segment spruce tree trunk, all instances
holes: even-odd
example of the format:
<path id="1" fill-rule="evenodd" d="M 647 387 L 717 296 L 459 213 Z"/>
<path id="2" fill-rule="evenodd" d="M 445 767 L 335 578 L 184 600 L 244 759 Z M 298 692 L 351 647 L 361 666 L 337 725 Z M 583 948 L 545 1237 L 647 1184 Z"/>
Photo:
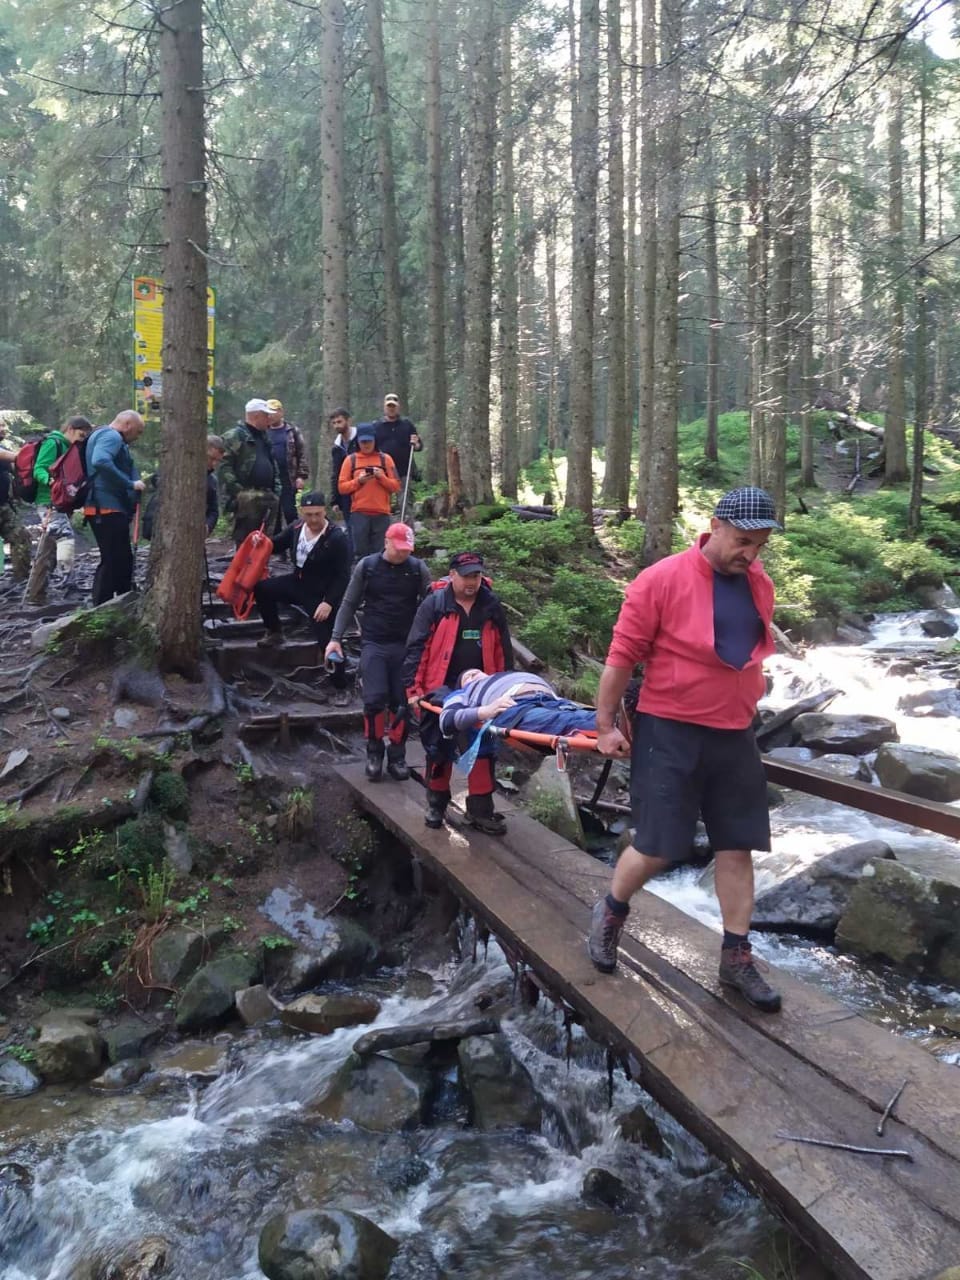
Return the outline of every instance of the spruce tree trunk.
<path id="1" fill-rule="evenodd" d="M 400 246 L 397 219 L 393 155 L 383 34 L 382 0 L 366 0 L 367 31 L 369 50 L 369 71 L 372 105 L 372 116 L 377 147 L 383 274 L 386 369 L 387 388 L 398 394 L 404 407 L 408 403 L 405 353 L 403 327 L 400 263 Z"/>
<path id="2" fill-rule="evenodd" d="M 495 0 L 476 0 L 467 18 L 471 26 L 466 43 L 468 59 L 468 123 L 464 187 L 465 312 L 464 391 L 459 440 L 464 499 L 469 506 L 493 500 L 490 426 L 491 322 L 493 270 L 493 241 L 498 41 Z"/>
<path id="3" fill-rule="evenodd" d="M 576 94 L 573 113 L 572 154 L 573 194 L 573 246 L 571 276 L 571 351 L 570 430 L 567 452 L 568 462 L 565 505 L 591 515 L 593 507 L 592 457 L 594 429 L 593 376 L 594 302 L 597 244 L 598 132 L 599 122 L 599 0 L 581 0 L 579 52 Z"/>
<path id="4" fill-rule="evenodd" d="M 655 121 L 657 109 L 656 79 L 657 59 L 656 0 L 641 0 L 641 37 L 640 188 L 640 306 L 638 320 L 638 424 L 637 517 L 646 519 L 653 432 L 657 282 L 657 176 Z"/>
<path id="5" fill-rule="evenodd" d="M 548 358 L 549 366 L 547 412 L 547 447 L 552 457 L 559 445 L 558 405 L 559 389 L 559 366 L 560 352 L 556 278 L 557 274 L 556 259 L 557 217 L 555 207 L 548 211 L 546 227 L 546 273 L 548 324 Z"/>
<path id="6" fill-rule="evenodd" d="M 721 327 L 716 203 L 712 167 L 710 177 L 710 195 L 706 205 L 704 250 L 707 281 L 708 328 L 707 335 L 706 406 L 706 431 L 704 452 L 706 459 L 716 462 L 718 457 L 719 377 L 720 349 L 720 331 Z"/>
<path id="7" fill-rule="evenodd" d="M 813 233 L 812 210 L 813 170 L 812 127 L 810 118 L 807 114 L 799 126 L 797 173 L 797 287 L 795 292 L 798 312 L 796 326 L 799 373 L 799 415 L 801 442 L 800 483 L 805 489 L 815 486 L 815 466 L 812 409 L 815 389 L 813 375 Z"/>
<path id="8" fill-rule="evenodd" d="M 761 484 L 764 469 L 765 403 L 764 371 L 766 362 L 767 293 L 767 253 L 766 182 L 755 147 L 751 144 L 746 183 L 747 198 L 752 232 L 747 244 L 747 309 L 750 375 L 750 405 L 751 483 Z"/>
<path id="9" fill-rule="evenodd" d="M 442 136 L 439 22 L 439 0 L 429 0 L 427 39 L 426 94 L 427 230 L 427 412 L 428 435 L 426 473 L 428 482 L 435 484 L 446 478 L 447 436 L 446 424 L 447 392 L 445 337 L 445 256 L 444 249 L 445 225 L 442 178 Z"/>
<path id="10" fill-rule="evenodd" d="M 905 321 L 904 289 L 901 279 L 894 278 L 891 287 L 891 302 L 887 373 L 888 387 L 884 429 L 884 484 L 901 483 L 908 478 L 906 438 Z M 898 73 L 895 68 L 891 73 L 891 97 L 888 133 L 888 227 L 891 277 L 899 277 L 904 264 L 903 223 L 903 98 Z"/>
<path id="11" fill-rule="evenodd" d="M 770 312 L 769 365 L 765 380 L 769 396 L 765 419 L 765 447 L 762 483 L 774 500 L 779 520 L 783 524 L 786 501 L 786 429 L 789 405 L 792 322 L 792 294 L 795 226 L 794 164 L 795 152 L 795 126 L 790 120 L 780 123 L 780 133 L 775 184 L 772 234 L 773 246 L 772 258 L 774 266 Z"/>
<path id="12" fill-rule="evenodd" d="M 628 150 L 625 180 L 626 190 L 626 285 L 625 301 L 626 323 L 626 410 L 628 423 L 628 456 L 632 472 L 633 439 L 637 420 L 638 403 L 637 394 L 638 357 L 637 302 L 637 202 L 639 111 L 639 77 L 638 72 L 639 40 L 637 0 L 630 0 L 630 42 L 628 54 L 629 75 L 628 132 Z"/>
<path id="13" fill-rule="evenodd" d="M 928 329 L 926 277 L 927 265 L 923 258 L 927 235 L 927 171 L 926 148 L 928 96 L 926 61 L 926 46 L 921 44 L 920 57 L 918 209 L 918 262 L 914 270 L 915 284 L 916 326 L 914 360 L 914 395 L 915 399 L 911 491 L 908 513 L 907 529 L 909 536 L 916 537 L 920 532 L 922 520 L 923 471 L 928 408 L 928 353 L 927 349 Z"/>
<path id="14" fill-rule="evenodd" d="M 347 262 L 348 255 L 343 162 L 343 40 L 345 9 L 343 0 L 327 0 L 321 10 L 321 173 L 323 323 L 323 398 L 328 409 L 350 403 L 350 383 Z"/>
<path id="15" fill-rule="evenodd" d="M 501 451 L 500 465 L 502 494 L 516 499 L 519 461 L 519 437 L 518 404 L 519 393 L 518 310 L 519 305 L 516 200 L 514 172 L 513 84 L 512 79 L 512 32 L 509 22 L 505 22 L 502 37 L 500 112 L 500 271 L 499 366 Z"/>
<path id="16" fill-rule="evenodd" d="M 679 398 L 678 334 L 678 308 L 682 166 L 682 130 L 680 70 L 682 46 L 682 0 L 661 0 L 662 109 L 658 153 L 659 164 L 657 237 L 660 267 L 657 288 L 654 411 L 643 557 L 645 566 L 671 553 L 678 494 L 677 430 Z"/>
<path id="17" fill-rule="evenodd" d="M 203 69 L 202 0 L 176 0 L 166 7 L 159 27 L 162 155 L 164 198 L 164 304 L 161 472 L 163 502 L 152 543 L 146 615 L 156 637 L 158 666 L 195 678 L 201 654 L 201 589 L 204 559 L 207 414 L 207 241 Z"/>
<path id="18" fill-rule="evenodd" d="M 608 133 L 609 137 L 608 177 L 608 368 L 606 418 L 607 422 L 603 498 L 605 503 L 623 509 L 629 502 L 632 413 L 627 394 L 626 355 L 624 209 L 623 108 L 621 59 L 620 0 L 607 0 Z"/>

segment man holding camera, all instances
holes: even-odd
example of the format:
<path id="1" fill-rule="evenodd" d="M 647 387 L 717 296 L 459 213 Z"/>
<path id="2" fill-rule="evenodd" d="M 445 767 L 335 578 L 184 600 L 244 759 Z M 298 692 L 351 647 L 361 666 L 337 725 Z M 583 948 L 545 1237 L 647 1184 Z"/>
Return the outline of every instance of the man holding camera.
<path id="1" fill-rule="evenodd" d="M 376 430 L 374 424 L 359 424 L 356 432 L 357 452 L 348 455 L 342 465 L 337 486 L 339 493 L 350 497 L 354 553 L 357 558 L 379 553 L 383 546 L 386 533 L 391 521 L 391 495 L 399 491 L 401 485 L 396 466 L 390 455 L 376 448 Z"/>

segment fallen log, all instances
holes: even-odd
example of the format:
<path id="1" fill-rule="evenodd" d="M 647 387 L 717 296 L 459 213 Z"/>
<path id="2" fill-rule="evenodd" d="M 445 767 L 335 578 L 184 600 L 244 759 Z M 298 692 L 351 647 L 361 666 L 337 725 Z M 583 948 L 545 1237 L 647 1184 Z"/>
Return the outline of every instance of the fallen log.
<path id="1" fill-rule="evenodd" d="M 385 1050 L 417 1044 L 459 1040 L 473 1036 L 494 1034 L 499 1031 L 499 1022 L 493 1018 L 482 1018 L 458 1022 L 396 1026 L 366 1033 L 353 1044 L 353 1052 L 362 1058 Z"/>
<path id="2" fill-rule="evenodd" d="M 511 635 L 514 656 L 520 669 L 528 671 L 540 671 L 544 669 L 545 663 L 525 645 Z"/>
<path id="3" fill-rule="evenodd" d="M 758 745 L 802 714 L 819 710 L 827 705 L 840 694 L 840 690 L 831 688 L 802 699 L 772 716 L 755 732 Z"/>

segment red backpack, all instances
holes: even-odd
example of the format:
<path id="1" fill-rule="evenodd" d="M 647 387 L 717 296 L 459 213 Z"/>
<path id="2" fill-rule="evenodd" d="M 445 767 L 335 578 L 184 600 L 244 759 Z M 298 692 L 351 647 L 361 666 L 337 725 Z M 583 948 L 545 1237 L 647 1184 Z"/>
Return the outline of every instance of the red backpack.
<path id="1" fill-rule="evenodd" d="M 50 467 L 51 487 L 51 504 L 56 510 L 70 515 L 84 505 L 89 484 L 85 462 L 87 439 L 83 439 L 72 444 Z"/>
<path id="2" fill-rule="evenodd" d="M 37 494 L 37 484 L 34 474 L 36 457 L 44 438 L 40 435 L 24 444 L 17 453 L 14 461 L 13 496 L 17 499 L 30 503 L 35 501 Z"/>

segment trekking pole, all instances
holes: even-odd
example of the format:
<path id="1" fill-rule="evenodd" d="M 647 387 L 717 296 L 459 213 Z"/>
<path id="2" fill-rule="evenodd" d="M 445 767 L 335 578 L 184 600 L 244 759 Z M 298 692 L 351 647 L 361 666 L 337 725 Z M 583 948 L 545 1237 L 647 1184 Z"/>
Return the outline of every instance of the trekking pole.
<path id="1" fill-rule="evenodd" d="M 214 603 L 210 573 L 206 545 L 204 544 L 203 549 L 203 553 L 205 576 L 205 583 L 207 590 L 209 604 L 211 609 L 211 613 L 213 613 L 214 607 Z"/>
<path id="2" fill-rule="evenodd" d="M 404 518 L 408 495 L 411 476 L 413 468 L 413 458 L 411 453 L 408 463 L 408 470 L 406 474 L 399 517 L 399 522 L 404 524 Z"/>
<path id="3" fill-rule="evenodd" d="M 137 583 L 137 554 L 140 532 L 140 515 L 141 509 L 139 495 L 138 493 L 135 509 L 133 524 L 133 562 L 131 578 L 131 590 L 139 590 Z"/>

